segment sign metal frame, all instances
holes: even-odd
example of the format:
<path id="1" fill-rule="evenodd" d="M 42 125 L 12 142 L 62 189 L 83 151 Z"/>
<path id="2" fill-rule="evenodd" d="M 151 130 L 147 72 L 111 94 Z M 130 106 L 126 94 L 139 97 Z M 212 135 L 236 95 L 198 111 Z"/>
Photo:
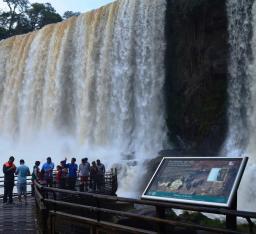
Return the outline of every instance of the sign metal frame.
<path id="1" fill-rule="evenodd" d="M 141 197 L 143 199 L 157 200 L 164 201 L 183 203 L 201 205 L 220 207 L 230 207 L 232 203 L 233 198 L 236 196 L 239 185 L 246 166 L 248 159 L 248 157 L 163 157 L 163 158 L 157 168 L 146 187 Z M 238 170 L 230 192 L 228 196 L 227 202 L 211 202 L 198 200 L 188 199 L 184 199 L 169 197 L 155 196 L 151 195 L 147 195 L 147 192 L 150 188 L 155 180 L 156 176 L 158 175 L 160 170 L 163 165 L 165 160 L 177 160 L 181 161 L 190 160 L 206 160 L 204 161 L 211 160 L 211 161 L 218 160 L 225 160 L 225 161 L 229 160 L 229 159 L 231 160 L 229 161 L 241 159 L 240 165 Z"/>

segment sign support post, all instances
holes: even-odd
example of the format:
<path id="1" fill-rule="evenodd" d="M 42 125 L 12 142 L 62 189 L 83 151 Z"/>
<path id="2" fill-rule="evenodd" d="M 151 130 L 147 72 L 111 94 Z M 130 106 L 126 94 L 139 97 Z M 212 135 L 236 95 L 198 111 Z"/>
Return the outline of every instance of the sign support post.
<path id="1" fill-rule="evenodd" d="M 233 215 L 230 214 L 226 215 L 226 228 L 233 230 L 237 230 L 237 219 L 236 215 Z M 230 208 L 230 210 L 233 210 L 237 211 L 237 190 L 234 194 L 234 195 Z"/>

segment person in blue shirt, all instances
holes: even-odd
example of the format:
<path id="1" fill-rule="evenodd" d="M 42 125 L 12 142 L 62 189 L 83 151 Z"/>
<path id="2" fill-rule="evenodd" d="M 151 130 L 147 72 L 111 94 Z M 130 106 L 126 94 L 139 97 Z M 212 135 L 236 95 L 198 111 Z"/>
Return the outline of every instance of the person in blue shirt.
<path id="1" fill-rule="evenodd" d="M 66 164 L 66 168 L 68 168 L 68 181 L 69 187 L 71 190 L 75 190 L 75 187 L 77 178 L 77 174 L 78 166 L 75 162 L 76 162 L 76 158 L 72 158 L 71 161 L 71 163 Z M 66 162 L 66 159 L 65 160 Z"/>
<path id="2" fill-rule="evenodd" d="M 53 181 L 53 174 L 54 164 L 51 159 L 51 157 L 48 157 L 47 160 L 47 162 L 43 164 L 41 171 L 42 173 L 42 170 L 44 174 L 43 177 L 46 183 L 46 186 L 48 186 L 52 187 Z"/>
<path id="3" fill-rule="evenodd" d="M 18 197 L 18 198 L 21 203 L 21 196 L 24 195 L 24 198 L 26 202 L 26 196 L 27 188 L 26 190 L 27 182 L 27 176 L 31 175 L 30 174 L 30 171 L 28 167 L 25 164 L 25 162 L 22 158 L 20 161 L 20 165 L 21 166 L 17 167 L 15 174 L 18 175 L 17 183 Z"/>

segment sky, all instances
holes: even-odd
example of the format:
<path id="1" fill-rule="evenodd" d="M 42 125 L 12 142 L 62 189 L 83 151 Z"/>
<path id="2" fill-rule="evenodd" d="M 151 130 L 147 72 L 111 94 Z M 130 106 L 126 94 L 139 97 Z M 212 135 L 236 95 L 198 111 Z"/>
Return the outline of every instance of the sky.
<path id="1" fill-rule="evenodd" d="M 48 2 L 51 3 L 51 4 L 60 15 L 63 15 L 64 12 L 69 10 L 70 11 L 83 13 L 90 10 L 99 8 L 100 7 L 114 1 L 115 0 L 29 0 L 30 3 L 34 3 L 35 2 L 40 3 L 44 3 Z M 0 9 L 3 9 L 4 3 L 0 0 Z"/>

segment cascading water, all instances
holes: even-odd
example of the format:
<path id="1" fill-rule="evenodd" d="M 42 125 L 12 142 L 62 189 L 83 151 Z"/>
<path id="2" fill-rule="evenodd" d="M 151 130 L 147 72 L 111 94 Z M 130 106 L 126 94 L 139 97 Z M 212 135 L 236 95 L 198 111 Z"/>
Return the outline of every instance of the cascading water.
<path id="1" fill-rule="evenodd" d="M 238 204 L 238 209 L 256 211 L 256 205 L 255 201 L 256 191 L 255 186 L 252 186 L 252 181 L 256 180 L 255 168 L 256 158 L 255 154 L 256 152 L 255 141 L 256 137 L 255 126 L 256 126 L 255 119 L 256 112 L 255 109 L 255 81 L 256 75 L 255 66 L 256 46 L 255 42 L 256 38 L 256 3 L 253 3 L 253 0 L 227 0 L 227 10 L 229 22 L 229 40 L 230 48 L 229 71 L 229 85 L 228 89 L 229 99 L 229 108 L 228 112 L 229 128 L 227 139 L 222 153 L 231 156 L 240 156 L 244 154 L 249 156 L 249 161 L 239 189 Z M 253 25 L 253 36 L 251 46 L 250 43 L 251 25 Z M 251 50 L 253 59 L 251 63 Z"/>
<path id="2" fill-rule="evenodd" d="M 142 173 L 140 166 L 146 158 L 154 157 L 166 141 L 166 135 L 164 111 L 163 88 L 165 76 L 164 67 L 165 40 L 164 35 L 166 0 L 120 0 L 94 11 L 83 14 L 76 18 L 72 18 L 64 22 L 47 26 L 37 32 L 11 38 L 0 42 L 0 100 L 1 164 L 12 153 L 18 158 L 23 158 L 31 164 L 37 159 L 44 161 L 47 156 L 51 156 L 57 164 L 65 156 L 81 158 L 87 155 L 90 161 L 100 158 L 108 166 L 126 159 L 126 154 L 135 161 L 136 167 L 129 167 L 122 171 L 121 191 L 128 192 L 132 184 L 135 191 L 137 175 Z"/>
<path id="3" fill-rule="evenodd" d="M 243 194 L 243 200 L 246 205 L 245 209 L 256 211 L 256 205 L 255 201 L 256 193 L 256 187 L 251 185 L 256 179 L 256 145 L 255 147 L 256 139 L 256 128 L 255 130 L 256 124 L 256 68 L 255 70 L 256 62 L 256 2 L 254 1 L 251 12 L 252 12 L 252 32 L 251 45 L 250 43 L 252 54 L 252 58 L 250 62 L 248 72 L 249 70 L 249 80 L 250 84 L 249 88 L 250 94 L 250 101 L 248 107 L 248 130 L 249 128 L 248 134 L 249 138 L 248 144 L 246 148 L 246 154 L 250 156 L 250 164 L 248 170 L 246 171 L 244 180 L 242 186 L 241 190 L 241 194 Z"/>
<path id="4" fill-rule="evenodd" d="M 229 77 L 228 94 L 229 98 L 228 117 L 228 122 L 229 126 L 227 139 L 224 145 L 223 154 L 228 154 L 234 156 L 238 156 L 244 152 L 248 139 L 247 113 L 247 109 L 249 101 L 249 92 L 248 69 L 249 40 L 250 32 L 250 19 L 251 11 L 250 13 L 251 0 L 226 0 L 227 9 L 228 23 L 229 41 L 230 51 L 228 67 Z"/>

